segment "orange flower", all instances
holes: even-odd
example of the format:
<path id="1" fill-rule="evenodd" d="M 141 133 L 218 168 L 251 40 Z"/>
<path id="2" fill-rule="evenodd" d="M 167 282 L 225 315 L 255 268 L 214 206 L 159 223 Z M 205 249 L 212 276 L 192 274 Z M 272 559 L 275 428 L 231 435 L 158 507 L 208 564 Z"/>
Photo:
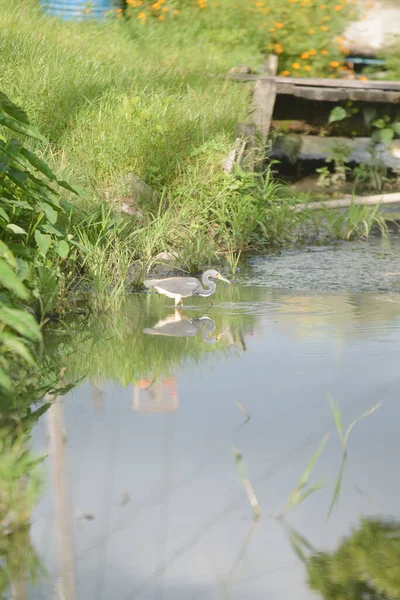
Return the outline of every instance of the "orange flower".
<path id="1" fill-rule="evenodd" d="M 368 77 L 364 75 L 363 75 L 359 77 L 359 80 L 364 81 L 368 81 Z"/>
<path id="2" fill-rule="evenodd" d="M 339 37 L 336 37 L 336 42 L 339 43 L 339 44 L 344 42 L 345 40 L 345 38 L 341 36 L 337 36 Z"/>
<path id="3" fill-rule="evenodd" d="M 178 9 L 174 9 L 173 12 L 174 15 L 178 15 L 179 14 L 179 10 Z"/>
<path id="4" fill-rule="evenodd" d="M 329 16 L 324 16 L 323 18 L 322 16 L 322 21 L 328 21 L 329 20 Z"/>
<path id="5" fill-rule="evenodd" d="M 144 12 L 140 12 L 137 16 L 138 19 L 146 19 L 146 14 Z"/>
<path id="6" fill-rule="evenodd" d="M 158 18 L 159 21 L 164 21 L 165 19 L 166 18 L 162 15 L 161 14 Z"/>
<path id="7" fill-rule="evenodd" d="M 299 56 L 303 59 L 307 59 L 309 58 L 309 54 L 308 52 L 304 52 Z"/>
<path id="8" fill-rule="evenodd" d="M 162 10 L 162 12 L 167 12 L 168 10 L 168 8 L 167 7 L 163 7 Z"/>
<path id="9" fill-rule="evenodd" d="M 324 49 L 322 51 L 321 49 L 321 54 L 324 55 L 328 55 L 328 50 Z"/>
<path id="10" fill-rule="evenodd" d="M 339 11 L 342 10 L 343 6 L 342 8 L 342 5 L 336 5 L 334 8 L 335 11 Z"/>
<path id="11" fill-rule="evenodd" d="M 308 29 L 308 34 L 311 35 L 315 34 L 315 30 L 311 29 L 309 31 Z"/>
<path id="12" fill-rule="evenodd" d="M 290 75 L 290 71 L 286 70 L 285 70 L 281 72 L 280 75 L 281 76 L 285 77 L 286 76 Z"/>
<path id="13" fill-rule="evenodd" d="M 334 68 L 336 68 L 340 66 L 340 65 L 339 61 L 334 60 L 330 62 L 330 66 Z"/>
<path id="14" fill-rule="evenodd" d="M 84 12 L 86 14 L 90 14 L 88 13 L 92 12 L 92 8 L 88 7 L 90 8 L 85 9 Z"/>
<path id="15" fill-rule="evenodd" d="M 348 48 L 343 46 L 338 49 L 345 55 L 348 55 L 350 52 Z"/>
<path id="16" fill-rule="evenodd" d="M 277 22 L 276 24 L 275 22 L 275 27 L 278 29 L 280 29 L 284 27 L 284 24 L 283 24 L 279 22 Z"/>
<path id="17" fill-rule="evenodd" d="M 269 30 L 271 32 L 273 32 L 277 30 L 273 27 L 270 27 Z"/>
<path id="18" fill-rule="evenodd" d="M 325 32 L 329 31 L 329 27 L 327 26 L 322 26 L 320 29 Z"/>
<path id="19" fill-rule="evenodd" d="M 264 3 L 262 2 L 258 2 L 254 5 L 257 7 L 262 7 Z"/>
<path id="20" fill-rule="evenodd" d="M 308 51 L 310 57 L 311 56 L 315 56 L 317 53 L 318 52 L 314 49 L 312 49 Z"/>
<path id="21" fill-rule="evenodd" d="M 278 43 L 274 45 L 273 48 L 276 54 L 280 54 L 283 53 L 283 48 L 281 44 L 279 43 Z"/>
<path id="22" fill-rule="evenodd" d="M 306 65 L 302 68 L 306 71 L 311 71 L 311 67 L 312 68 L 310 65 Z"/>
<path id="23" fill-rule="evenodd" d="M 321 9 L 326 9 L 327 8 L 325 4 L 322 4 L 318 7 Z"/>
<path id="24" fill-rule="evenodd" d="M 292 68 L 296 70 L 301 69 L 301 65 L 298 63 L 296 62 L 292 64 Z"/>

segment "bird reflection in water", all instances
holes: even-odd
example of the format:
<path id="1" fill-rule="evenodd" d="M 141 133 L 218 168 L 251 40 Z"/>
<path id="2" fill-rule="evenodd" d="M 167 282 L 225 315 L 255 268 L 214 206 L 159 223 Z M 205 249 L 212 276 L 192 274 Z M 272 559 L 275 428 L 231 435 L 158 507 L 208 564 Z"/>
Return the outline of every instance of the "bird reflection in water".
<path id="1" fill-rule="evenodd" d="M 223 334 L 217 335 L 213 335 L 215 328 L 215 323 L 210 317 L 206 316 L 191 318 L 184 317 L 180 311 L 176 310 L 174 315 L 171 315 L 162 320 L 158 321 L 152 328 L 144 328 L 144 334 L 173 337 L 193 337 L 201 333 L 203 342 L 209 344 L 216 343 L 221 338 Z"/>

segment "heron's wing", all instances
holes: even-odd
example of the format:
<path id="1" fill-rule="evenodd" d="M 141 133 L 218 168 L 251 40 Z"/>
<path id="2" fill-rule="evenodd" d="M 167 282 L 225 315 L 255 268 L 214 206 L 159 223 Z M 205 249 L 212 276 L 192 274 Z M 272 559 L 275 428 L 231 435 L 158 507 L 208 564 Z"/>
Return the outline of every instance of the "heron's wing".
<path id="1" fill-rule="evenodd" d="M 160 288 L 170 293 L 174 294 L 178 294 L 184 296 L 188 296 L 194 294 L 199 289 L 201 289 L 201 285 L 198 279 L 191 277 L 171 277 L 171 278 L 147 280 L 143 282 L 146 287 Z"/>

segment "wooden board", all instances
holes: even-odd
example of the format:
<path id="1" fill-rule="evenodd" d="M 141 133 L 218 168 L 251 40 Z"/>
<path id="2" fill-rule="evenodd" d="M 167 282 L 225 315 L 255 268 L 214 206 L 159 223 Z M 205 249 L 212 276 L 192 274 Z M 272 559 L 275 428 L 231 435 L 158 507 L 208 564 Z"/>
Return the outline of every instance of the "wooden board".
<path id="1" fill-rule="evenodd" d="M 400 91 L 400 81 L 385 81 L 373 80 L 367 81 L 347 79 L 304 78 L 284 77 L 277 76 L 275 77 L 261 75 L 242 74 L 244 75 L 237 75 L 235 79 L 243 81 L 255 81 L 260 79 L 265 80 L 275 80 L 277 84 L 298 85 L 305 87 L 320 87 L 335 88 L 339 87 L 349 89 L 373 89 L 393 91 Z"/>
<path id="2" fill-rule="evenodd" d="M 313 101 L 317 101 L 336 102 L 346 100 L 358 101 L 376 103 L 388 103 L 392 104 L 400 103 L 400 91 L 392 91 L 373 89 L 363 89 L 345 88 L 339 86 L 335 89 L 327 87 L 314 87 L 295 85 L 289 85 L 280 82 L 276 84 L 276 95 L 290 95 L 294 97 L 302 98 Z"/>

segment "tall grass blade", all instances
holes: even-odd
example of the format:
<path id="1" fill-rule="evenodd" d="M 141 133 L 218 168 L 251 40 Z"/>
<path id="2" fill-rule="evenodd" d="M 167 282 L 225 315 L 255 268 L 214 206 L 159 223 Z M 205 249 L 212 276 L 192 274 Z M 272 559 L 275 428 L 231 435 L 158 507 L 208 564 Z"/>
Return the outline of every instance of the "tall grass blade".
<path id="1" fill-rule="evenodd" d="M 261 514 L 260 506 L 258 500 L 248 476 L 246 468 L 241 454 L 238 450 L 234 450 L 234 454 L 236 465 L 244 487 L 250 504 L 253 512 L 254 521 L 256 521 L 260 518 Z"/>
<path id="2" fill-rule="evenodd" d="M 328 394 L 329 401 L 332 411 L 337 429 L 339 436 L 341 442 L 344 449 L 344 442 L 343 429 L 342 425 L 340 409 L 339 404 L 335 402 L 331 394 Z"/>
<path id="3" fill-rule="evenodd" d="M 301 489 L 307 485 L 309 477 L 324 447 L 330 436 L 329 432 L 324 437 L 321 443 L 314 454 L 307 466 L 300 479 L 298 486 Z"/>
<path id="4" fill-rule="evenodd" d="M 327 521 L 331 515 L 339 500 L 342 483 L 343 476 L 347 455 L 346 453 L 343 453 L 343 456 L 339 473 L 333 496 L 331 502 L 328 512 L 327 517 Z"/>
<path id="5" fill-rule="evenodd" d="M 348 439 L 351 431 L 356 424 L 366 417 L 370 415 L 378 409 L 383 403 L 383 401 L 369 409 L 359 417 L 350 425 L 346 431 L 346 433 L 344 439 L 344 447 L 345 451 L 346 451 Z"/>

